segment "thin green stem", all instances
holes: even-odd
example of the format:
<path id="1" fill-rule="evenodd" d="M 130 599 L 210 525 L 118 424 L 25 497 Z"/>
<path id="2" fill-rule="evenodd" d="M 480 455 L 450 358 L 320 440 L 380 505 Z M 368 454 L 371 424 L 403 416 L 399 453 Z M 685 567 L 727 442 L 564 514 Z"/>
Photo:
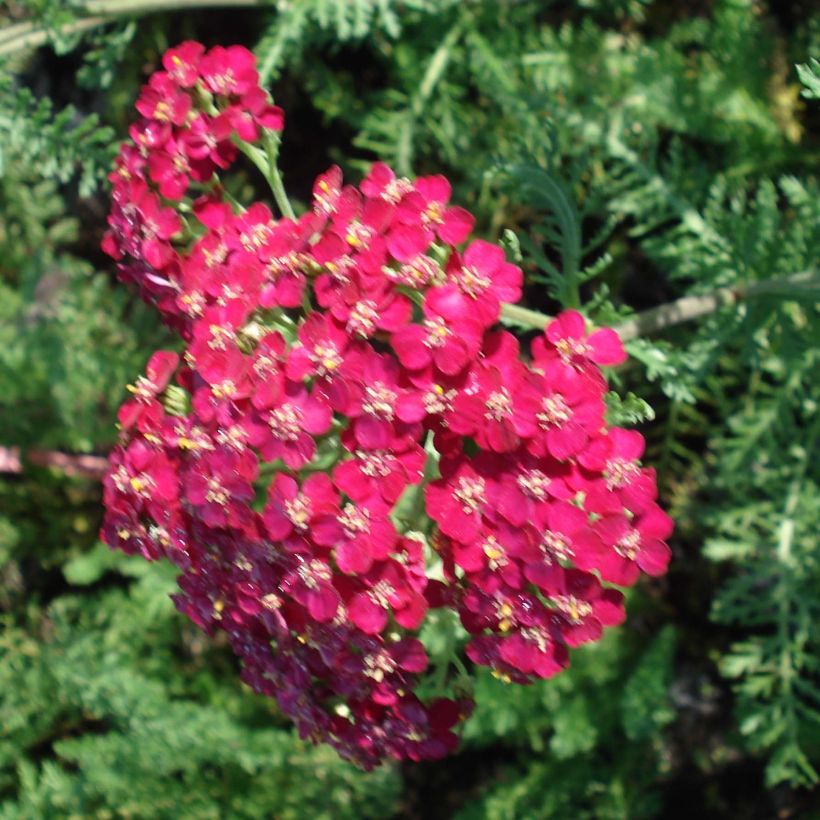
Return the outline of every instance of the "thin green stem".
<path id="1" fill-rule="evenodd" d="M 440 692 L 444 690 L 451 662 L 455 653 L 456 647 L 455 633 L 452 620 L 449 616 L 448 612 L 441 610 L 438 625 L 444 629 L 444 646 L 442 651 L 436 656 L 434 679 L 434 691 Z"/>
<path id="2" fill-rule="evenodd" d="M 544 329 L 554 317 L 535 311 L 529 309 L 516 304 L 503 304 L 501 310 L 501 315 L 502 319 L 521 326 L 528 329 Z"/>
<path id="3" fill-rule="evenodd" d="M 745 299 L 762 296 L 779 296 L 787 299 L 820 294 L 820 276 L 815 272 L 807 271 L 787 276 L 740 284 L 736 286 L 720 288 L 708 294 L 684 297 L 640 313 L 615 328 L 624 341 L 664 330 L 669 327 L 708 315 L 723 307 L 735 304 Z"/>
<path id="4" fill-rule="evenodd" d="M 227 191 L 223 189 L 222 194 L 224 198 L 237 212 L 241 213 L 246 210 L 244 206 L 232 195 Z"/>
<path id="5" fill-rule="evenodd" d="M 783 298 L 816 298 L 820 293 L 820 275 L 812 271 L 804 271 L 793 275 L 746 283 L 731 287 L 721 288 L 710 293 L 696 296 L 687 296 L 637 314 L 614 328 L 625 341 L 663 331 L 670 327 L 708 315 L 723 307 L 735 304 L 746 299 L 764 296 L 775 296 Z M 502 318 L 529 329 L 543 329 L 554 317 L 516 305 L 504 304 L 501 311 Z"/>
<path id="6" fill-rule="evenodd" d="M 264 130 L 263 141 L 268 157 L 268 171 L 266 177 L 278 206 L 282 214 L 289 219 L 296 219 L 295 213 L 287 196 L 281 174 L 278 167 L 278 159 L 281 140 L 275 132 Z"/>
<path id="7" fill-rule="evenodd" d="M 0 57 L 8 56 L 22 50 L 36 48 L 48 43 L 53 33 L 57 33 L 63 36 L 80 33 L 108 23 L 114 18 L 131 15 L 135 16 L 166 11 L 179 11 L 187 9 L 215 7 L 254 7 L 267 5 L 266 0 L 90 0 L 75 9 L 78 15 L 90 15 L 70 22 L 53 31 L 35 21 L 19 23 L 8 27 L 0 34 Z"/>
<path id="8" fill-rule="evenodd" d="M 452 655 L 452 661 L 462 679 L 466 681 L 470 681 L 471 677 L 459 655 L 458 651 L 454 651 Z"/>
<path id="9" fill-rule="evenodd" d="M 274 137 L 272 142 L 268 142 L 270 135 L 266 130 L 263 139 L 267 150 L 262 150 L 255 146 L 238 139 L 235 142 L 238 148 L 248 157 L 264 176 L 272 192 L 280 212 L 287 218 L 295 219 L 295 214 L 286 194 L 281 175 L 277 166 L 278 148 L 278 138 Z"/>
<path id="10" fill-rule="evenodd" d="M 86 0 L 82 8 L 87 12 L 93 14 L 108 14 L 115 15 L 148 13 L 158 11 L 177 10 L 212 7 L 248 7 L 266 5 L 265 0 Z"/>
<path id="11" fill-rule="evenodd" d="M 6 30 L 0 40 L 0 58 L 9 56 L 19 51 L 38 48 L 44 45 L 49 41 L 51 33 L 48 29 L 26 24 L 20 24 L 15 27 L 11 27 L 14 31 Z M 110 21 L 109 17 L 90 17 L 75 21 L 60 28 L 59 33 L 64 36 L 81 33 L 103 25 Z"/>

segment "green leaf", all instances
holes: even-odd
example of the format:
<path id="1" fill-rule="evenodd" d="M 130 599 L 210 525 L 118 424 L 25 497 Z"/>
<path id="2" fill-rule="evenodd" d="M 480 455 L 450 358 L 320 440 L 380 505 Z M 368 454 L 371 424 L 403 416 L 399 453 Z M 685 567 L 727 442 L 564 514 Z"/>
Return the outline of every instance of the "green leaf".
<path id="1" fill-rule="evenodd" d="M 128 556 L 111 549 L 99 541 L 90 551 L 78 555 L 66 562 L 63 567 L 63 574 L 70 583 L 76 586 L 86 586 L 97 582 L 106 572 L 115 571 L 121 574 L 134 577 L 141 577 L 150 571 L 150 566 L 139 556 Z"/>
<path id="2" fill-rule="evenodd" d="M 676 632 L 673 626 L 669 625 L 662 629 L 642 655 L 634 671 L 626 683 L 621 700 L 622 723 L 627 737 L 632 740 L 647 738 L 658 733 L 661 729 L 673 720 L 675 715 L 670 703 L 668 691 L 673 672 L 672 668 L 677 640 Z"/>
<path id="3" fill-rule="evenodd" d="M 810 58 L 809 63 L 796 65 L 796 70 L 800 81 L 803 85 L 802 95 L 807 98 L 812 99 L 820 99 L 820 62 L 815 58 Z"/>

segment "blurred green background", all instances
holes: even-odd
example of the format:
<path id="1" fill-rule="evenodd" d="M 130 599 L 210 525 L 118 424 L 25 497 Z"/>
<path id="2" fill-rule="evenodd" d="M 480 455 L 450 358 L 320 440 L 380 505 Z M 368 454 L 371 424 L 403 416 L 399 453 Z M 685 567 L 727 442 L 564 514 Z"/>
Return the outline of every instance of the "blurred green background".
<path id="1" fill-rule="evenodd" d="M 497 0 L 306 0 L 198 2 L 194 0 L 16 0 L 0 6 L 0 446 L 22 448 L 22 471 L 0 475 L 0 818 L 522 818 L 820 818 L 820 572 L 818 260 L 820 256 L 820 63 L 820 9 L 809 0 Z M 252 47 L 277 101 L 288 111 L 281 165 L 293 199 L 305 202 L 314 176 L 335 161 L 355 180 L 376 157 L 405 173 L 447 173 L 460 203 L 477 213 L 479 233 L 522 255 L 528 307 L 554 313 L 577 281 L 586 313 L 599 323 L 615 323 L 670 300 L 730 288 L 740 298 L 693 321 L 663 328 L 629 342 L 632 364 L 618 370 L 611 420 L 642 425 L 666 506 L 678 521 L 671 572 L 630 593 L 628 622 L 597 645 L 575 651 L 573 668 L 552 681 L 521 689 L 481 676 L 460 753 L 441 763 L 394 765 L 363 775 L 325 749 L 302 744 L 271 703 L 240 685 L 235 658 L 222 640 L 210 640 L 173 610 L 171 569 L 110 552 L 97 541 L 101 498 L 98 481 L 43 465 L 36 451 L 104 455 L 115 438 L 115 410 L 153 349 L 168 339 L 154 314 L 117 280 L 99 245 L 107 209 L 106 169 L 132 118 L 135 95 L 165 48 L 187 38 Z M 250 168 L 235 182 L 244 199 L 265 194 Z"/>

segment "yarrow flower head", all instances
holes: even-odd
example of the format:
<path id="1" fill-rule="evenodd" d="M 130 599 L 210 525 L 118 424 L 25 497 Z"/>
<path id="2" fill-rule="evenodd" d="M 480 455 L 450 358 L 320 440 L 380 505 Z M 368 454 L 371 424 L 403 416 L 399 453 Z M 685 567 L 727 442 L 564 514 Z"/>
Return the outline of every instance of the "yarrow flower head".
<path id="1" fill-rule="evenodd" d="M 265 203 L 239 204 L 225 196 L 222 178 L 244 152 L 255 158 L 277 142 L 285 117 L 260 86 L 253 55 L 242 47 L 212 48 L 188 41 L 168 51 L 136 102 L 140 116 L 112 171 L 113 203 L 103 248 L 180 338 L 180 351 L 154 353 L 119 412 L 121 437 L 104 482 L 106 514 L 101 535 L 109 545 L 153 560 L 165 557 L 180 569 L 177 607 L 207 632 L 224 631 L 242 663 L 242 679 L 256 691 L 275 698 L 306 739 L 329 742 L 345 757 L 369 769 L 385 759 L 439 759 L 456 748 L 458 727 L 472 710 L 469 675 L 483 665 L 505 681 L 523 684 L 555 675 L 569 665 L 569 649 L 596 639 L 625 618 L 622 587 L 666 571 L 672 522 L 658 504 L 654 471 L 641 465 L 645 442 L 638 432 L 606 426 L 604 397 L 608 386 L 599 366 L 621 364 L 626 354 L 614 330 L 590 328 L 579 311 L 563 311 L 523 356 L 516 336 L 497 327 L 504 306 L 521 298 L 523 275 L 497 244 L 470 237 L 475 219 L 451 201 L 451 185 L 442 175 L 408 180 L 377 162 L 358 188 L 344 183 L 339 167 L 318 176 L 309 210 L 299 218 L 276 217 Z M 430 612 L 447 608 L 458 614 L 458 658 L 430 659 L 420 631 Z M 419 694 L 431 679 L 443 688 L 431 698 Z"/>

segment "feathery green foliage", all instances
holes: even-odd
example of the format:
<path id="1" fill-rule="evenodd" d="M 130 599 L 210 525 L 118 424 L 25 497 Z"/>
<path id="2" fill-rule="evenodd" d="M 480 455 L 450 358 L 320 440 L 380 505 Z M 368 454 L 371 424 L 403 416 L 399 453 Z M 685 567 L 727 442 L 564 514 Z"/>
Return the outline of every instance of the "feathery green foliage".
<path id="1" fill-rule="evenodd" d="M 80 117 L 75 107 L 69 106 L 54 114 L 49 98 L 36 99 L 28 88 L 12 89 L 6 78 L 0 86 L 0 175 L 12 162 L 27 165 L 37 163 L 40 177 L 65 183 L 77 176 L 81 195 L 88 195 L 106 174 L 114 157 L 113 132 L 110 127 L 100 126 L 98 117 L 93 114 Z"/>

